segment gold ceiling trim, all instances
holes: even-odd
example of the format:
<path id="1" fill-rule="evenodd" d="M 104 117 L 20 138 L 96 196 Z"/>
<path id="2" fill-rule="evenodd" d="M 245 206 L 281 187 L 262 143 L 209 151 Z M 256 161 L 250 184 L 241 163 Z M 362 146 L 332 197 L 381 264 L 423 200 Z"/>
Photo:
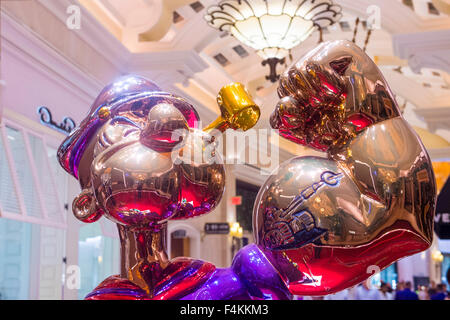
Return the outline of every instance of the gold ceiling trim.
<path id="1" fill-rule="evenodd" d="M 440 136 L 436 134 L 434 134 L 425 129 L 416 126 L 412 126 L 421 139 L 422 142 L 426 148 L 427 149 L 441 149 L 450 147 L 450 143 L 447 140 Z"/>
<path id="2" fill-rule="evenodd" d="M 449 15 L 450 15 L 450 0 L 432 0 L 433 5 L 437 8 L 439 12 Z"/>
<path id="3" fill-rule="evenodd" d="M 147 42 L 158 41 L 162 39 L 167 33 L 172 25 L 173 21 L 173 12 L 179 8 L 189 4 L 193 1 L 191 0 L 172 0 L 168 1 L 162 1 L 162 9 L 161 14 L 157 22 L 148 30 L 144 32 L 139 34 L 139 41 Z"/>
<path id="4" fill-rule="evenodd" d="M 101 24 L 116 38 L 120 41 L 122 41 L 122 30 L 121 26 L 116 23 L 113 19 L 106 14 L 102 7 L 100 7 L 97 1 L 87 0 L 78 0 L 81 5 L 91 14 L 92 14 L 97 21 Z"/>

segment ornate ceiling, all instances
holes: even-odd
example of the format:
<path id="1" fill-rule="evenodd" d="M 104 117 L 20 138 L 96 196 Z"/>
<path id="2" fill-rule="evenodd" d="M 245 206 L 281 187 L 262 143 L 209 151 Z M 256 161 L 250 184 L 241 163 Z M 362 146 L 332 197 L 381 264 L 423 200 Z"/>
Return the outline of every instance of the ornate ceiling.
<path id="1" fill-rule="evenodd" d="M 206 110 L 207 117 L 214 118 L 217 111 L 215 96 L 221 86 L 232 81 L 239 81 L 245 84 L 262 107 L 261 127 L 267 127 L 268 117 L 277 101 L 276 86 L 265 79 L 268 70 L 260 64 L 262 60 L 251 48 L 245 46 L 232 36 L 209 27 L 203 17 L 207 7 L 219 1 L 211 0 L 125 0 L 62 0 L 57 3 L 53 1 L 37 0 L 40 6 L 64 19 L 66 5 L 75 4 L 82 8 L 83 26 L 76 34 L 109 60 L 120 73 L 135 72 L 152 78 L 162 85 L 187 96 Z M 450 127 L 441 124 L 450 122 L 450 112 L 440 113 L 449 117 L 434 126 L 428 121 L 435 110 L 450 110 L 450 59 L 450 21 L 450 17 L 436 8 L 444 8 L 436 2 L 447 0 L 357 0 L 335 0 L 343 9 L 343 16 L 340 22 L 324 31 L 323 40 L 345 39 L 352 40 L 357 17 L 361 21 L 355 40 L 363 48 L 367 34 L 367 21 L 376 17 L 378 11 L 380 28 L 373 31 L 367 46 L 367 53 L 377 62 L 398 98 L 399 104 L 405 108 L 405 116 L 413 125 L 429 129 L 450 141 Z M 287 59 L 287 65 L 295 61 L 318 43 L 319 36 L 317 32 L 292 51 L 292 60 Z M 21 11 L 29 1 L 19 1 L 23 4 L 8 2 L 2 6 L 23 20 L 27 19 L 37 25 L 38 33 L 44 33 L 33 17 L 28 17 Z M 50 38 L 56 36 L 48 32 L 47 41 L 59 42 Z M 278 66 L 278 72 L 282 72 L 286 66 Z M 67 50 L 67 45 L 61 45 L 61 51 Z M 100 78 L 100 72 L 93 77 Z"/>
<path id="2" fill-rule="evenodd" d="M 229 34 L 221 33 L 207 26 L 203 16 L 207 7 L 218 2 L 213 0 L 194 1 L 190 0 L 165 1 L 155 0 L 100 0 L 96 1 L 82 0 L 79 1 L 132 52 L 147 52 L 191 49 L 198 53 L 208 66 L 204 71 L 195 74 L 184 81 L 184 88 L 194 86 L 208 94 L 212 94 L 218 90 L 224 82 L 233 80 L 245 83 L 263 105 L 264 115 L 266 119 L 277 98 L 275 92 L 276 85 L 265 80 L 266 69 L 261 64 L 261 60 L 251 48 L 245 46 Z M 450 20 L 448 16 L 439 12 L 431 1 L 414 0 L 380 1 L 359 1 L 357 6 L 354 1 L 335 1 L 343 7 L 343 17 L 340 22 L 324 31 L 324 40 L 345 39 L 352 40 L 357 16 L 362 20 L 355 41 L 363 47 L 367 34 L 366 23 L 374 9 L 368 9 L 371 4 L 380 9 L 381 29 L 374 30 L 367 46 L 367 51 L 379 64 L 396 93 L 415 107 L 449 107 L 450 95 L 450 76 L 444 71 L 425 68 L 418 73 L 412 72 L 407 60 L 396 57 L 393 46 L 393 35 L 400 34 L 450 29 Z M 289 64 L 313 47 L 318 41 L 319 34 L 315 33 L 307 40 L 292 51 L 293 60 L 287 60 Z M 415 88 L 413 95 L 408 94 L 411 88 Z M 284 68 L 279 66 L 279 72 Z M 445 135 L 450 138 L 450 133 Z"/>

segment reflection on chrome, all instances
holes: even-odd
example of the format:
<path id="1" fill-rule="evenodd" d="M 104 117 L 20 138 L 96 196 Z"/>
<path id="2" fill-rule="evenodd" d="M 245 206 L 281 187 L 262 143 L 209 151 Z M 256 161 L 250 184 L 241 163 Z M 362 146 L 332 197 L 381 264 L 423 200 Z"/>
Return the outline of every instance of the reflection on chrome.
<path id="1" fill-rule="evenodd" d="M 360 48 L 348 41 L 335 41 L 322 44 L 299 61 L 281 77 L 278 91 L 281 99 L 271 117 L 271 126 L 280 130 L 280 135 L 289 140 L 326 152 L 326 157 L 297 157 L 283 164 L 266 182 L 259 192 L 254 209 L 254 232 L 258 244 L 282 273 L 291 292 L 300 295 L 319 295 L 333 293 L 361 282 L 369 276 L 365 271 L 368 265 L 376 265 L 383 269 L 400 258 L 425 250 L 431 245 L 436 196 L 435 181 L 430 159 L 420 140 L 400 114 L 395 99 L 379 69 Z M 323 188 L 318 182 L 326 171 L 341 176 L 339 184 Z M 312 190 L 308 197 L 304 195 L 304 190 Z M 309 282 L 320 276 L 320 282 Z"/>
<path id="2" fill-rule="evenodd" d="M 216 129 L 222 131 L 228 128 L 248 130 L 259 120 L 259 109 L 241 84 L 231 84 L 221 89 L 218 100 L 222 115 L 204 131 L 198 128 L 199 118 L 195 109 L 183 99 L 162 91 L 153 83 L 140 77 L 127 76 L 119 79 L 105 88 L 94 102 L 88 115 L 78 128 L 63 142 L 58 151 L 59 161 L 63 168 L 79 180 L 82 191 L 73 202 L 74 216 L 84 222 L 94 222 L 103 215 L 118 224 L 121 243 L 121 275 L 109 278 L 100 285 L 111 292 L 120 283 L 130 281 L 146 292 L 147 298 L 155 298 L 158 294 L 157 284 L 166 279 L 170 279 L 172 274 L 193 265 L 201 265 L 204 270 L 214 271 L 214 266 L 204 262 L 187 258 L 169 261 L 166 252 L 166 232 L 168 219 L 185 219 L 208 213 L 216 207 L 223 194 L 225 182 L 224 166 L 218 153 L 214 155 L 220 159 L 214 162 L 190 162 L 174 161 L 172 154 L 179 158 L 196 150 L 208 150 L 214 154 L 216 145 L 209 132 Z M 175 130 L 183 132 L 172 140 Z M 104 297 L 119 298 L 113 294 L 107 293 Z M 192 282 L 187 281 L 185 285 L 190 286 Z"/>

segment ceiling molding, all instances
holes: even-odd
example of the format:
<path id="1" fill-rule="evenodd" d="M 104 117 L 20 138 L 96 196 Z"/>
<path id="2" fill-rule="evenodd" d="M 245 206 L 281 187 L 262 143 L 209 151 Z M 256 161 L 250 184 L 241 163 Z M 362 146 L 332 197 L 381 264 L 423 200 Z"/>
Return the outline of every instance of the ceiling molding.
<path id="1" fill-rule="evenodd" d="M 81 30 L 73 30 L 83 41 L 89 45 L 112 64 L 121 72 L 126 72 L 128 62 L 131 53 L 127 48 L 100 23 L 76 0 L 61 0 L 55 1 L 37 0 L 40 4 L 54 14 L 59 20 L 65 24 L 68 17 L 66 11 L 68 7 L 75 4 L 79 6 L 81 11 Z"/>
<path id="2" fill-rule="evenodd" d="M 103 87 L 102 82 L 91 75 L 84 72 L 73 62 L 62 56 L 59 52 L 33 31 L 16 21 L 5 12 L 1 10 L 0 15 L 2 22 L 2 31 L 1 36 L 2 50 L 9 52 L 24 63 L 47 75 L 48 78 L 58 82 L 61 85 L 81 98 L 85 99 L 90 104 Z M 5 86 L 8 85 L 6 81 Z"/>
<path id="3" fill-rule="evenodd" d="M 105 29 L 86 11 L 81 6 L 82 21 L 81 30 L 74 30 L 75 34 L 73 41 L 82 41 L 96 50 L 98 56 L 92 57 L 91 63 L 96 63 L 96 59 L 105 59 L 113 63 L 119 74 L 128 74 L 132 73 L 144 76 L 158 83 L 161 87 L 177 94 L 181 92 L 175 87 L 175 83 L 189 81 L 196 73 L 201 72 L 210 66 L 193 50 L 163 52 L 131 53 L 113 36 Z M 32 63 L 34 68 L 42 68 L 52 70 L 61 77 L 57 79 L 69 90 L 73 92 L 75 87 L 81 90 L 75 94 L 85 97 L 89 105 L 106 84 L 99 80 L 87 70 L 82 70 L 76 61 L 70 61 L 54 46 L 35 32 L 29 29 L 23 21 L 18 21 L 15 17 L 10 15 L 2 8 L 1 14 L 2 20 L 2 36 L 4 40 L 2 44 L 6 49 L 11 48 L 26 63 Z M 70 0 L 48 1 L 39 0 L 39 2 L 64 24 L 67 17 L 66 11 L 67 7 L 77 2 Z M 207 114 L 209 119 L 215 117 L 219 112 L 213 114 L 208 107 L 199 102 L 192 96 L 188 95 L 200 114 Z M 180 96 L 187 96 L 183 92 Z"/>
<path id="4" fill-rule="evenodd" d="M 162 70 L 172 74 L 174 77 L 174 81 L 180 81 L 191 78 L 197 73 L 206 69 L 209 65 L 193 49 L 181 50 L 173 50 L 172 44 L 165 48 L 168 51 L 159 51 L 136 53 L 131 52 L 118 40 L 111 34 L 80 4 L 82 19 L 81 29 L 77 34 L 82 40 L 97 50 L 100 55 L 115 65 L 122 74 L 131 73 L 140 73 L 149 71 L 153 74 L 157 74 Z M 69 6 L 79 2 L 74 0 L 67 0 L 51 1 L 39 0 L 39 2 L 63 22 L 65 23 L 67 16 L 66 9 Z M 166 82 L 171 77 L 164 77 Z M 184 37 L 181 33 L 179 36 Z"/>
<path id="5" fill-rule="evenodd" d="M 432 161 L 450 161 L 450 147 L 446 148 L 438 149 L 428 149 L 427 151 Z"/>
<path id="6" fill-rule="evenodd" d="M 418 82 L 403 75 L 391 69 L 381 68 L 383 75 L 388 82 L 391 89 L 396 95 L 400 95 L 406 99 L 414 105 L 420 108 L 426 108 L 435 106 L 434 96 L 431 95 L 428 91 L 424 90 L 422 85 Z"/>
<path id="7" fill-rule="evenodd" d="M 430 68 L 442 70 L 450 73 L 450 41 L 450 29 L 445 30 L 392 35 L 393 39 L 394 53 L 402 59 L 407 59 L 412 70 L 417 73 L 423 68 Z"/>
<path id="8" fill-rule="evenodd" d="M 140 53 L 132 54 L 128 63 L 129 71 L 138 70 L 180 70 L 184 71 L 186 76 L 192 77 L 196 73 L 200 72 L 206 69 L 208 65 L 199 55 L 199 54 L 192 50 L 188 50 L 184 51 L 174 51 L 160 52 Z"/>
<path id="9" fill-rule="evenodd" d="M 450 1 L 448 0 L 432 0 L 432 2 L 437 9 L 442 13 L 449 15 L 450 15 Z"/>
<path id="10" fill-rule="evenodd" d="M 414 109 L 414 111 L 418 117 L 424 120 L 427 125 L 428 130 L 434 134 L 438 129 L 448 129 L 450 121 L 450 107 L 440 107 L 438 108 L 418 108 Z"/>
<path id="11" fill-rule="evenodd" d="M 153 4 L 157 3 L 156 7 L 157 7 L 159 15 L 158 18 L 148 19 L 150 20 L 154 20 L 154 22 L 150 29 L 138 35 L 138 40 L 143 41 L 158 41 L 166 35 L 173 23 L 172 20 L 173 12 L 177 9 L 192 2 L 192 0 L 173 0 L 169 1 L 163 1 L 159 2 L 154 0 Z"/>
<path id="12" fill-rule="evenodd" d="M 378 6 L 381 11 L 381 27 L 392 34 L 411 33 L 427 30 L 437 30 L 450 27 L 450 18 L 445 16 L 431 19 L 422 19 L 412 10 L 399 1 L 387 0 L 379 0 L 374 4 L 374 0 L 360 0 L 356 1 L 352 0 L 335 0 L 337 4 L 342 6 L 344 12 L 351 12 L 362 18 L 368 17 L 367 8 L 374 5 Z"/>
<path id="13" fill-rule="evenodd" d="M 186 50 L 191 50 L 201 46 L 205 39 L 216 36 L 217 38 L 217 31 L 207 25 L 203 18 L 201 19 L 189 19 L 185 24 L 176 34 L 172 40 L 167 42 L 148 42 L 142 41 L 131 44 L 134 52 L 157 51 L 163 51 L 178 50 L 182 48 Z M 192 35 L 194 31 L 195 35 Z M 201 32 L 197 31 L 201 30 Z"/>
<path id="14" fill-rule="evenodd" d="M 108 0 L 97 0 L 96 2 L 98 6 L 98 7 L 102 8 L 107 11 L 109 11 L 108 14 L 109 19 L 114 23 L 121 27 L 123 27 L 126 23 L 126 21 L 121 12 L 114 7 Z M 83 3 L 87 1 L 89 1 L 93 2 L 95 1 L 87 0 L 77 0 L 78 2 Z"/>
<path id="15" fill-rule="evenodd" d="M 102 0 L 93 1 L 89 0 L 76 0 L 81 4 L 99 21 L 101 21 L 102 25 L 113 35 L 120 41 L 122 40 L 123 36 L 123 30 L 124 21 L 120 18 L 122 18 L 118 12 L 114 10 L 114 7 L 110 5 L 108 1 Z"/>

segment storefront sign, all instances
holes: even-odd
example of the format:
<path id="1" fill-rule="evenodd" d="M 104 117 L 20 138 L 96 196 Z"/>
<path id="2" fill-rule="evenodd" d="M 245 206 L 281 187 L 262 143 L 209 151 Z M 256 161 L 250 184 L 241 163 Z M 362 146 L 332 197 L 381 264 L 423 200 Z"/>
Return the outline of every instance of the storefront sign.
<path id="1" fill-rule="evenodd" d="M 231 198 L 231 203 L 234 205 L 241 205 L 242 203 L 242 196 L 235 196 Z"/>
<path id="2" fill-rule="evenodd" d="M 440 239 L 450 239 L 450 179 L 447 180 L 440 193 L 438 197 L 437 202 L 435 218 L 435 231 Z"/>
<path id="3" fill-rule="evenodd" d="M 57 130 L 63 133 L 68 134 L 76 127 L 76 123 L 73 119 L 69 117 L 65 117 L 60 124 L 56 123 L 52 118 L 52 115 L 50 111 L 47 107 L 43 106 L 42 106 L 38 108 L 38 113 L 40 116 L 41 123 L 49 127 Z"/>
<path id="4" fill-rule="evenodd" d="M 230 230 L 230 227 L 228 223 L 205 223 L 204 230 L 206 234 L 229 234 Z"/>
<path id="5" fill-rule="evenodd" d="M 186 230 L 180 229 L 182 230 L 177 230 L 173 232 L 172 233 L 171 235 L 173 239 L 183 239 L 187 237 L 187 235 Z"/>

